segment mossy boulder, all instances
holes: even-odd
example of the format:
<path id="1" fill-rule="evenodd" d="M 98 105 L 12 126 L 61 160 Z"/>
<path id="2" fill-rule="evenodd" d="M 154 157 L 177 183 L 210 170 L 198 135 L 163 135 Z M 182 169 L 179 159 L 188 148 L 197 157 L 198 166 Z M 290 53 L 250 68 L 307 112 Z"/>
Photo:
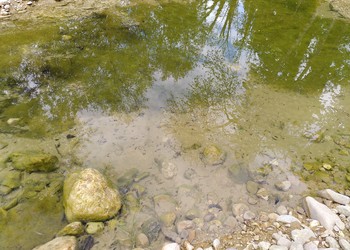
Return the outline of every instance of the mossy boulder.
<path id="1" fill-rule="evenodd" d="M 12 166 L 16 169 L 19 170 L 23 170 L 29 172 L 50 172 L 55 170 L 59 167 L 57 165 L 58 159 L 56 156 L 46 153 L 34 151 L 29 151 L 27 152 L 18 152 L 12 153 L 9 157 L 7 161 L 12 162 Z"/>
<path id="2" fill-rule="evenodd" d="M 119 193 L 116 189 L 112 188 L 104 176 L 95 169 L 88 168 L 80 172 L 70 174 L 64 181 L 63 195 L 63 199 L 66 217 L 69 222 L 78 221 L 104 221 L 113 217 L 117 214 L 121 207 L 121 201 Z"/>

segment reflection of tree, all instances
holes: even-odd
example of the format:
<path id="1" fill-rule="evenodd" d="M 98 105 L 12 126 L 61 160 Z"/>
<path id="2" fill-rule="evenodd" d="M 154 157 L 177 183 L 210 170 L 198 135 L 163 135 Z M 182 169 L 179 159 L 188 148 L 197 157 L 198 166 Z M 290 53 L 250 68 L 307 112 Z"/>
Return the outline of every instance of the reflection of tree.
<path id="1" fill-rule="evenodd" d="M 96 108 L 109 111 L 135 111 L 144 105 L 146 90 L 153 84 L 153 73 L 160 72 L 164 79 L 171 76 L 177 79 L 183 76 L 194 67 L 198 59 L 199 51 L 206 39 L 206 29 L 198 17 L 198 9 L 195 2 L 191 6 L 178 4 L 167 4 L 163 6 L 151 7 L 147 5 L 138 6 L 125 10 L 130 14 L 126 23 L 124 18 L 109 12 L 73 22 L 59 30 L 66 40 L 56 40 L 43 45 L 36 45 L 35 53 L 28 53 L 22 60 L 22 65 L 12 77 L 7 77 L 8 82 L 14 82 L 20 98 L 3 112 L 4 117 L 11 117 L 15 114 L 28 121 L 35 117 L 32 125 L 44 130 L 51 126 L 46 122 L 58 123 L 59 126 L 68 125 L 72 123 L 77 112 L 82 109 L 91 108 Z M 10 85 L 1 85 L 2 90 L 13 89 Z"/>

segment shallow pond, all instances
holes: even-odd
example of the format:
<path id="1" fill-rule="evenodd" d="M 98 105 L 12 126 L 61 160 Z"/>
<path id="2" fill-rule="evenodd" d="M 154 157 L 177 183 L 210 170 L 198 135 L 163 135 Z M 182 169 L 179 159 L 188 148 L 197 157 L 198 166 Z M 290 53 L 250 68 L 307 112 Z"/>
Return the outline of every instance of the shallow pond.
<path id="1" fill-rule="evenodd" d="M 63 174 L 72 168 L 91 167 L 99 169 L 125 194 L 126 205 L 121 232 L 106 232 L 97 238 L 96 249 L 131 249 L 134 243 L 134 234 L 142 227 L 133 221 L 143 222 L 146 218 L 159 216 L 153 197 L 166 194 L 172 197 L 178 221 L 185 218 L 189 211 L 200 210 L 199 217 L 204 216 L 215 206 L 221 209 L 218 220 L 225 221 L 233 203 L 250 201 L 252 211 L 273 211 L 278 204 L 298 205 L 303 194 L 327 187 L 343 192 L 349 187 L 350 119 L 349 77 L 350 73 L 350 23 L 320 9 L 317 1 L 253 1 L 249 0 L 233 1 L 214 0 L 185 3 L 169 2 L 165 3 L 128 5 L 110 8 L 104 11 L 68 21 L 33 26 L 24 23 L 0 33 L 0 124 L 1 140 L 10 145 L 1 150 L 3 158 L 13 150 L 33 147 L 33 143 L 42 150 L 50 150 L 60 156 Z M 47 206 L 24 203 L 16 206 L 11 214 L 1 221 L 0 244 L 4 244 L 2 249 L 26 249 L 49 240 L 64 223 L 62 209 L 47 201 Z M 201 240 L 230 232 L 231 228 L 207 223 L 197 237 Z M 265 199 L 248 192 L 246 186 L 247 181 L 253 181 L 266 190 L 269 198 Z M 293 186 L 287 193 L 277 190 L 274 184 L 288 179 Z M 132 199 L 130 195 L 136 184 L 144 189 Z M 152 244 L 154 250 L 165 240 L 161 235 Z M 43 214 L 48 210 L 53 211 L 47 219 Z M 31 223 L 30 216 L 42 219 Z M 22 230 L 24 222 L 30 227 Z M 57 148 L 59 140 L 63 149 Z"/>

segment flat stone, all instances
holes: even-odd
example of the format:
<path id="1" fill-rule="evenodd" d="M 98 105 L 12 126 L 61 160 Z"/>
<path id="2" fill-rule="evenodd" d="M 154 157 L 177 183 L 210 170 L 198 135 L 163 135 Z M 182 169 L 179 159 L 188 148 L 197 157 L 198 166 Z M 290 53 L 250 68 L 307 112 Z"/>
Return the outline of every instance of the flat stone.
<path id="1" fill-rule="evenodd" d="M 291 236 L 294 242 L 302 244 L 304 244 L 309 241 L 313 238 L 317 238 L 316 237 L 313 231 L 308 228 L 304 228 L 306 229 L 296 229 L 291 232 Z"/>
<path id="2" fill-rule="evenodd" d="M 24 170 L 28 172 L 50 172 L 55 170 L 58 168 L 57 161 L 58 163 L 58 159 L 56 156 L 49 154 L 41 152 L 32 151 L 28 151 L 26 152 L 16 152 L 11 154 L 7 160 L 8 162 L 12 162 L 12 165 L 15 169 L 20 170 Z"/>
<path id="3" fill-rule="evenodd" d="M 277 222 L 287 223 L 290 224 L 294 222 L 296 222 L 300 223 L 300 221 L 298 219 L 291 215 L 279 215 L 276 219 Z"/>
<path id="4" fill-rule="evenodd" d="M 340 194 L 330 189 L 325 189 L 318 192 L 318 195 L 323 198 L 328 199 L 340 204 L 346 205 L 350 203 L 350 197 L 349 197 L 345 195 Z"/>
<path id="5" fill-rule="evenodd" d="M 75 237 L 73 236 L 61 236 L 63 237 L 58 237 L 40 246 L 34 248 L 33 250 L 73 250 L 77 249 L 77 241 Z"/>
<path id="6" fill-rule="evenodd" d="M 305 200 L 310 219 L 318 220 L 321 224 L 324 227 L 329 230 L 332 230 L 335 225 L 336 225 L 342 230 L 344 230 L 345 226 L 344 224 L 336 214 L 326 206 L 323 204 L 315 200 L 314 198 L 310 197 L 306 197 Z"/>

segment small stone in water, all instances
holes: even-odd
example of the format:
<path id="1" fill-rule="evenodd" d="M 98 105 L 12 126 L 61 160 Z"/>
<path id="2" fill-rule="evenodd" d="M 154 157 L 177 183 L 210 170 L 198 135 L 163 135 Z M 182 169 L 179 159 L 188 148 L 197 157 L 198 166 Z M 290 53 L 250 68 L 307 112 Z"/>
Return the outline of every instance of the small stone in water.
<path id="1" fill-rule="evenodd" d="M 28 1 L 27 4 L 28 5 L 30 6 L 34 3 L 32 1 Z"/>
<path id="2" fill-rule="evenodd" d="M 213 242 L 213 246 L 215 250 L 218 249 L 218 248 L 220 244 L 220 240 L 219 239 L 215 239 Z"/>

